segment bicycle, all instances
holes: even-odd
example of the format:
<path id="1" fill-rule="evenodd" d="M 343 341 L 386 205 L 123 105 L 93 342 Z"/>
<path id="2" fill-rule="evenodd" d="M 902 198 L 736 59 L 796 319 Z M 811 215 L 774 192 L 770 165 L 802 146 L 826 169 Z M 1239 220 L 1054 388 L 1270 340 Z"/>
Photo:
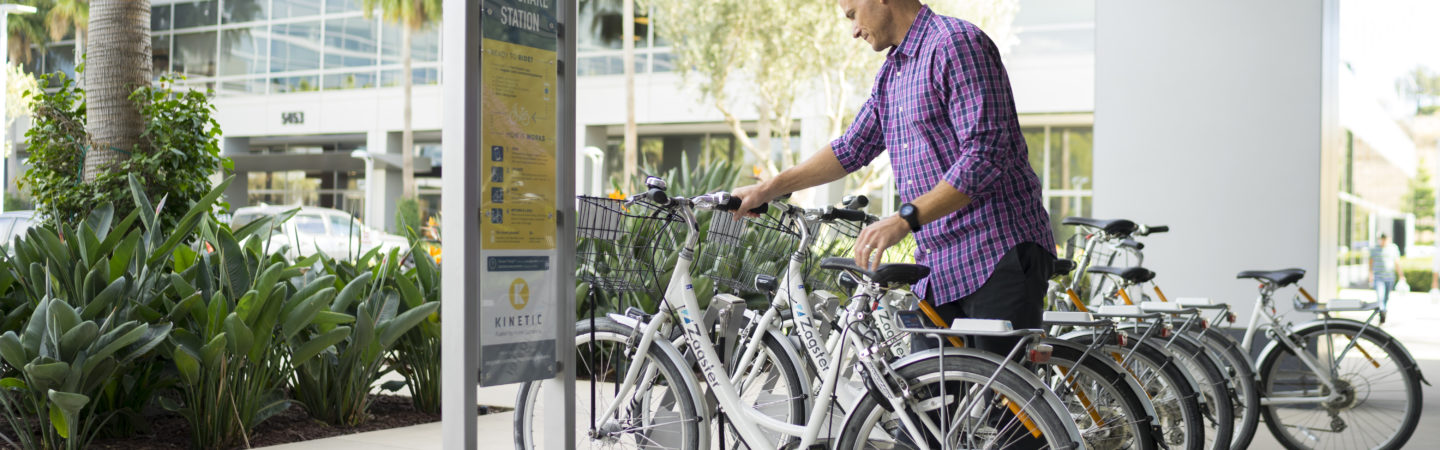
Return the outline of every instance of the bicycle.
<path id="1" fill-rule="evenodd" d="M 865 401 L 880 399 L 901 410 L 928 411 L 925 406 L 936 403 L 942 414 L 901 415 L 888 441 L 901 443 L 895 435 L 927 437 L 908 441 L 927 449 L 930 437 L 941 436 L 947 442 L 953 439 L 993 439 L 1006 434 L 981 434 L 982 426 L 952 427 L 946 411 L 952 397 L 943 396 L 928 403 L 915 392 L 928 393 L 933 386 L 943 392 L 949 382 L 983 382 L 975 395 L 964 397 L 968 405 L 976 405 L 976 397 L 1017 404 L 1049 448 L 1072 448 L 1079 439 L 1073 424 L 1062 420 L 1060 402 L 1014 364 L 998 361 L 991 355 L 976 352 L 948 357 L 938 364 L 936 355 L 914 355 L 892 363 L 870 350 L 876 342 L 858 302 L 845 310 L 840 330 L 842 363 L 830 366 L 804 427 L 771 418 L 753 406 L 744 404 L 701 321 L 689 271 L 699 236 L 694 211 L 733 208 L 730 196 L 722 193 L 687 198 L 666 196 L 662 179 L 646 180 L 650 190 L 610 209 L 651 209 L 651 214 L 622 216 L 642 223 L 644 218 L 678 216 L 686 231 L 659 312 L 640 325 L 624 345 L 624 353 L 640 357 L 619 374 L 605 380 L 618 382 L 603 409 L 592 403 L 588 432 L 589 444 L 650 446 L 668 443 L 653 438 L 656 424 L 668 425 L 678 431 L 677 448 L 699 448 L 699 424 L 706 420 L 704 408 L 695 408 L 691 401 L 699 387 L 669 370 L 684 363 L 684 358 L 663 350 L 672 347 L 661 332 L 674 322 L 699 356 L 698 365 L 706 385 L 732 420 L 730 426 L 747 446 L 753 448 L 798 442 L 804 448 L 817 442 L 835 396 L 835 386 L 845 362 L 856 361 L 859 375 L 867 385 Z M 517 433 L 526 433 L 516 443 L 521 449 L 535 442 L 534 401 L 523 394 L 517 407 Z M 889 281 L 919 281 L 913 277 L 929 270 L 915 265 L 888 265 Z M 623 218 L 601 222 L 615 225 L 606 236 L 620 239 Z M 760 428 L 791 437 L 778 444 Z M 907 399 L 892 387 L 911 386 Z M 665 407 L 660 414 L 642 415 L 653 406 Z M 656 387 L 669 393 L 656 398 Z M 994 369 L 978 374 L 977 368 Z"/>
<path id="2" fill-rule="evenodd" d="M 1242 271 L 1236 278 L 1260 281 L 1259 292 L 1250 324 L 1246 329 L 1240 349 L 1248 354 L 1253 349 L 1256 333 L 1262 329 L 1270 341 L 1256 359 L 1262 417 L 1271 433 L 1287 448 L 1295 449 L 1328 447 L 1393 449 L 1402 447 L 1409 439 L 1417 426 L 1422 407 L 1421 382 L 1429 386 L 1414 359 L 1400 342 L 1373 323 L 1382 314 L 1378 303 L 1339 299 L 1322 304 L 1301 287 L 1292 301 L 1295 311 L 1318 315 L 1318 319 L 1298 324 L 1286 323 L 1277 313 L 1273 296 L 1276 290 L 1293 285 L 1304 277 L 1303 269 L 1284 269 L 1277 271 Z M 1333 317 L 1336 312 L 1370 312 L 1364 321 Z"/>

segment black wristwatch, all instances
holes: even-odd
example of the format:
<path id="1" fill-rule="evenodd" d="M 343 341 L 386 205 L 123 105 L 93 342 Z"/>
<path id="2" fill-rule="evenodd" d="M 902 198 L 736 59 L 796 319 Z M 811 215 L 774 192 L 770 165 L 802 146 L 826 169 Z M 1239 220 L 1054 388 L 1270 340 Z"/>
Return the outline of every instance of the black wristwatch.
<path id="1" fill-rule="evenodd" d="M 912 232 L 918 233 L 921 229 L 918 207 L 908 202 L 902 204 L 899 209 L 899 216 L 908 223 Z"/>

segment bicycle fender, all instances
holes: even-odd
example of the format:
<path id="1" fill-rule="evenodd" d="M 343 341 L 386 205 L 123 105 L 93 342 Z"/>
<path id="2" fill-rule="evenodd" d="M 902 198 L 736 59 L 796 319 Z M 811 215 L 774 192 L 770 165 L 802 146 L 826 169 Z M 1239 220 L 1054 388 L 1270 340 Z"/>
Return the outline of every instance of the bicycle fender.
<path id="1" fill-rule="evenodd" d="M 689 389 L 693 402 L 700 411 L 702 423 L 710 423 L 713 409 L 709 400 L 694 389 Z M 657 346 L 665 355 L 675 361 L 690 363 L 691 359 L 684 356 L 670 341 L 663 339 L 654 339 L 651 345 Z M 640 324 L 638 319 L 621 314 L 609 313 L 607 317 L 617 323 L 633 329 L 639 328 Z M 704 386 L 697 378 L 694 371 L 683 365 L 680 369 L 682 380 L 686 385 L 695 387 Z M 700 442 L 709 443 L 709 427 L 701 426 L 699 434 Z"/>
<path id="2" fill-rule="evenodd" d="M 1376 325 L 1371 325 L 1367 327 L 1365 323 L 1357 320 L 1341 318 L 1332 318 L 1328 320 L 1319 319 L 1301 323 L 1293 328 L 1294 332 L 1298 334 L 1304 331 L 1329 328 L 1334 329 L 1345 329 L 1357 331 L 1364 329 L 1366 333 L 1374 333 L 1374 336 L 1381 338 L 1388 344 L 1393 343 L 1400 348 L 1404 358 L 1400 363 L 1406 366 L 1403 368 L 1416 374 L 1418 379 L 1427 386 L 1432 385 L 1425 378 L 1416 361 L 1407 348 L 1395 338 L 1381 329 Z M 1255 362 L 1263 361 L 1280 346 L 1278 341 L 1271 339 L 1257 358 Z M 1258 370 L 1256 376 L 1259 377 Z"/>
<path id="3" fill-rule="evenodd" d="M 1083 353 L 1088 349 L 1088 346 L 1075 342 L 1062 339 L 1047 338 L 1042 341 L 1043 343 L 1058 347 L 1068 347 Z M 1153 404 L 1147 397 L 1141 402 L 1143 406 L 1151 424 L 1157 426 L 1159 425 L 1159 419 Z M 1128 370 L 1106 355 L 1094 358 L 1121 374 L 1128 374 Z M 1135 392 L 1143 394 L 1146 392 L 1134 377 L 1130 376 L 1122 377 L 1128 388 Z"/>
<path id="4" fill-rule="evenodd" d="M 1004 366 L 1031 385 L 1036 387 L 1044 392 L 1043 398 L 1047 406 L 1055 411 L 1061 417 L 1069 417 L 1069 412 L 1059 399 L 1036 374 L 1012 361 L 1007 361 L 1001 355 L 970 348 L 943 347 L 936 349 L 930 349 L 908 355 L 890 363 L 891 367 L 897 371 L 905 367 L 934 359 L 939 360 L 942 350 L 945 358 L 955 357 L 980 359 Z M 1072 448 L 1082 448 L 1083 439 L 1078 429 L 1072 421 L 1065 429 Z M 850 420 L 848 411 L 846 421 Z"/>

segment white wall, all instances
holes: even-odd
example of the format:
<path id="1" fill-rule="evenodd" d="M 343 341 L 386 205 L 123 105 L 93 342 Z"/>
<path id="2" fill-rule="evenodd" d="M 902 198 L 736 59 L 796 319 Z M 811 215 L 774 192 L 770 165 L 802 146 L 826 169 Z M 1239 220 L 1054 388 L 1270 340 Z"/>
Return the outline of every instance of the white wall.
<path id="1" fill-rule="evenodd" d="M 1322 206 L 1322 111 L 1329 112 L 1321 98 L 1330 83 L 1324 69 L 1335 58 L 1324 37 L 1335 30 L 1325 24 L 1334 1 L 1301 0 L 1176 2 L 1145 0 L 1111 0 L 1097 3 L 1094 199 L 1097 218 L 1130 218 L 1144 223 L 1172 225 L 1172 233 L 1149 238 L 1145 263 L 1156 271 L 1168 297 L 1206 296 L 1240 305 L 1241 324 L 1247 321 L 1256 295 L 1256 283 L 1234 279 L 1238 270 L 1301 267 L 1309 271 L 1302 285 L 1313 291 L 1317 285 L 1323 220 L 1334 221 Z M 1284 311 L 1291 297 L 1279 298 Z"/>

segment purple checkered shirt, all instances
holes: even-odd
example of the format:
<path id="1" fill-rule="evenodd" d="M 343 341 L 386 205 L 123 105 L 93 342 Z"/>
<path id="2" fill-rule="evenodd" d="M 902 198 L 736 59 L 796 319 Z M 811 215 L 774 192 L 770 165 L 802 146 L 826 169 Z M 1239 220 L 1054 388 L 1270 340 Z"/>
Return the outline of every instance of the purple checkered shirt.
<path id="1" fill-rule="evenodd" d="M 976 26 L 963 20 L 936 15 L 924 6 L 901 44 L 891 50 L 876 79 L 869 98 L 846 133 L 831 143 L 836 156 L 847 172 L 854 172 L 888 149 L 900 198 L 908 203 L 945 181 L 972 198 L 972 203 L 954 213 L 924 226 L 917 236 L 916 262 L 932 267 L 932 275 L 915 287 L 915 293 L 938 304 L 955 301 L 977 290 L 989 278 L 999 260 L 1010 248 L 1025 242 L 1035 242 L 1053 253 L 1054 243 L 1037 176 L 1028 163 L 1027 147 L 1020 130 L 1007 75 L 995 44 Z"/>

